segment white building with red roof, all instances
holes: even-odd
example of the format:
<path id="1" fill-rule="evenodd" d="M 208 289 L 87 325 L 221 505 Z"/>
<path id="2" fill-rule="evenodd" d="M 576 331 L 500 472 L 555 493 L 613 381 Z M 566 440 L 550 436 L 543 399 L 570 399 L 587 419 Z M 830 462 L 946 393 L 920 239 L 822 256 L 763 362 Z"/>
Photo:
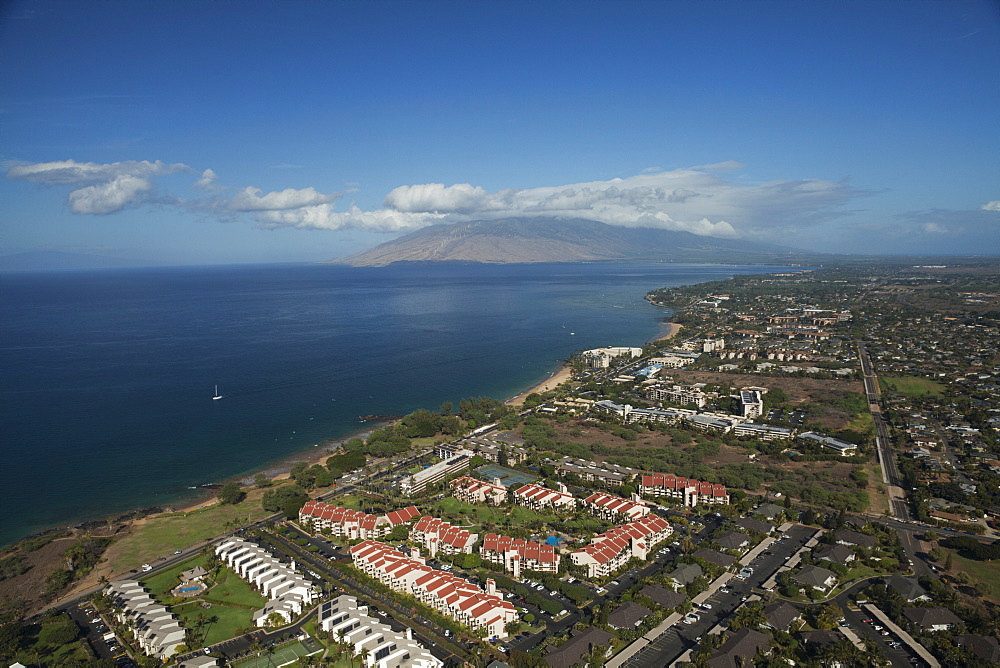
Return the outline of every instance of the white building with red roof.
<path id="1" fill-rule="evenodd" d="M 488 637 L 506 637 L 506 625 L 519 617 L 513 605 L 497 595 L 494 580 L 487 580 L 485 591 L 462 578 L 427 566 L 420 557 L 416 549 L 408 556 L 385 544 L 368 540 L 350 548 L 354 565 L 368 576 L 378 580 L 393 589 L 413 596 L 423 603 L 473 629 L 483 629 Z"/>
<path id="2" fill-rule="evenodd" d="M 484 536 L 483 543 L 480 548 L 480 554 L 483 559 L 496 563 L 502 563 L 505 569 L 513 574 L 514 578 L 520 578 L 522 569 L 538 572 L 558 573 L 560 558 L 556 551 L 554 546 L 493 533 L 489 533 Z"/>
<path id="3" fill-rule="evenodd" d="M 479 504 L 501 505 L 507 500 L 507 488 L 500 483 L 496 478 L 492 484 L 467 476 L 463 476 L 450 481 L 453 496 L 468 503 Z"/>
<path id="4" fill-rule="evenodd" d="M 598 492 L 589 496 L 582 501 L 582 505 L 595 515 L 607 520 L 628 522 L 636 520 L 649 514 L 650 510 L 644 503 Z"/>
<path id="5" fill-rule="evenodd" d="M 419 511 L 413 506 L 395 511 L 386 515 L 378 516 L 310 499 L 300 510 L 299 517 L 300 524 L 321 532 L 354 540 L 365 540 L 383 537 L 389 533 L 395 525 L 412 520 L 420 515 Z"/>
<path id="6" fill-rule="evenodd" d="M 410 532 L 410 540 L 421 542 L 430 553 L 431 557 L 435 557 L 439 551 L 446 554 L 471 554 L 474 546 L 478 539 L 478 535 L 452 525 L 446 521 L 429 516 L 424 516 L 414 524 Z"/>
<path id="7" fill-rule="evenodd" d="M 572 509 L 576 507 L 576 498 L 567 492 L 563 485 L 560 491 L 553 490 L 530 483 L 517 489 L 514 493 L 515 503 L 537 510 L 544 508 L 567 509 Z"/>
<path id="8" fill-rule="evenodd" d="M 723 484 L 711 483 L 679 477 L 672 474 L 653 473 L 640 476 L 639 494 L 644 497 L 666 497 L 680 500 L 684 506 L 691 507 L 701 504 L 729 504 L 729 494 L 727 489 Z"/>
<path id="9" fill-rule="evenodd" d="M 654 514 L 650 514 L 638 520 L 612 529 L 595 537 L 589 545 L 571 554 L 571 559 L 575 565 L 587 567 L 590 578 L 607 576 L 623 567 L 633 557 L 645 560 L 650 550 L 656 545 L 672 535 L 673 529 L 664 519 Z"/>

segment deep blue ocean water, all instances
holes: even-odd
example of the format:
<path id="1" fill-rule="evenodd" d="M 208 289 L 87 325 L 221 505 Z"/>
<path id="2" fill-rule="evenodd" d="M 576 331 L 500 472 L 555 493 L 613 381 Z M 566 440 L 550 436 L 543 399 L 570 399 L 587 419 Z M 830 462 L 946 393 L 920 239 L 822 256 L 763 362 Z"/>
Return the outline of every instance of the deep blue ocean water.
<path id="1" fill-rule="evenodd" d="M 640 345 L 662 332 L 661 318 L 669 314 L 642 299 L 650 289 L 721 279 L 737 274 L 779 271 L 784 267 L 651 264 L 555 264 L 483 266 L 411 266 L 370 269 L 322 265 L 269 265 L 12 274 L 0 275 L 0 375 L 0 430 L 7 482 L 0 494 L 0 546 L 47 527 L 100 518 L 135 507 L 182 502 L 198 494 L 190 487 L 246 475 L 328 439 L 342 438 L 363 428 L 358 415 L 400 414 L 478 395 L 506 399 L 542 380 L 575 350 L 610 345 Z M 211 400 L 215 383 L 225 399 Z"/>

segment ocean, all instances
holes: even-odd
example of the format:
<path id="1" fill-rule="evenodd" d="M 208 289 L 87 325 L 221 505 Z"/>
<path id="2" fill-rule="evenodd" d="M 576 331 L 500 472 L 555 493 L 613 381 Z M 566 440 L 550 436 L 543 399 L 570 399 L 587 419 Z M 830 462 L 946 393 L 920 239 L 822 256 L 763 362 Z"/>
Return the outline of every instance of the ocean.
<path id="1" fill-rule="evenodd" d="M 0 275 L 0 306 L 5 317 L 0 338 L 0 426 L 7 483 L 0 495 L 0 546 L 49 527 L 102 518 L 137 507 L 183 503 L 203 494 L 197 486 L 252 474 L 307 448 L 363 430 L 359 415 L 401 414 L 479 395 L 506 399 L 543 380 L 576 350 L 611 345 L 640 345 L 662 333 L 665 311 L 643 300 L 650 289 L 722 279 L 738 274 L 776 272 L 786 267 L 655 264 L 546 264 L 542 265 L 434 265 L 364 268 L 329 265 L 271 265 L 129 269 Z M 216 384 L 223 400 L 211 400 Z"/>

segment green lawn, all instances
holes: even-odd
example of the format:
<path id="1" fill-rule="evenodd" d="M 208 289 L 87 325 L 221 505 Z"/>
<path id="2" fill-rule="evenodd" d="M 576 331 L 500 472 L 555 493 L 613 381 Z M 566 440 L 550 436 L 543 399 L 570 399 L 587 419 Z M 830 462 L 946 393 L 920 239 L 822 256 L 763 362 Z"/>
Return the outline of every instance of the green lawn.
<path id="1" fill-rule="evenodd" d="M 917 398 L 924 396 L 940 396 L 943 392 L 946 386 L 941 383 L 930 379 L 919 377 L 899 377 L 885 376 L 879 378 L 883 391 L 893 392 L 902 394 L 908 397 Z"/>
<path id="2" fill-rule="evenodd" d="M 995 601 L 1000 599 L 1000 569 L 995 561 L 979 561 L 967 559 L 960 556 L 956 551 L 945 548 L 941 548 L 952 555 L 952 572 L 956 573 L 965 571 L 974 580 L 988 584 L 992 593 L 987 597 Z"/>
<path id="3" fill-rule="evenodd" d="M 217 621 L 206 626 L 207 633 L 204 642 L 205 646 L 235 637 L 239 628 L 251 627 L 252 623 L 252 618 L 255 611 L 227 607 L 213 603 L 210 608 L 203 608 L 197 600 L 192 602 L 172 607 L 171 611 L 179 617 L 182 625 L 187 628 L 196 629 L 195 620 L 200 612 L 209 618 L 218 617 Z"/>
<path id="4" fill-rule="evenodd" d="M 268 602 L 266 598 L 251 588 L 250 585 L 229 569 L 224 567 L 220 570 L 218 581 L 205 595 L 214 601 L 218 601 L 261 608 Z"/>
<path id="5" fill-rule="evenodd" d="M 546 514 L 522 506 L 504 507 L 495 507 L 474 505 L 449 496 L 434 503 L 434 508 L 442 515 L 462 521 L 483 524 L 498 524 L 509 523 L 523 526 L 534 520 L 539 520 L 546 523 L 560 522 L 560 518 L 553 514 Z"/>
<path id="6" fill-rule="evenodd" d="M 199 556 L 185 561 L 159 573 L 142 580 L 141 584 L 148 588 L 153 596 L 159 598 L 167 596 L 169 591 L 175 587 L 180 583 L 179 575 L 183 572 L 199 565 L 204 567 L 206 563 L 206 557 L 200 554 Z"/>

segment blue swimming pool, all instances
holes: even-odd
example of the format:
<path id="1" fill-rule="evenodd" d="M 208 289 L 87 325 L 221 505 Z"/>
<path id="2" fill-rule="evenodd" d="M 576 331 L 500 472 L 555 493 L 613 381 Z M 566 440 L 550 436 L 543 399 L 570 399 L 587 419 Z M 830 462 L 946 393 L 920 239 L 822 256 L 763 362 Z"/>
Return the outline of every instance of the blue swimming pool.
<path id="1" fill-rule="evenodd" d="M 184 593 L 182 592 L 186 592 L 197 591 L 201 589 L 201 586 L 190 586 L 188 587 L 181 588 L 177 591 Z"/>
<path id="2" fill-rule="evenodd" d="M 564 539 L 556 536 L 550 536 L 545 539 L 547 544 L 552 546 L 556 546 Z"/>

